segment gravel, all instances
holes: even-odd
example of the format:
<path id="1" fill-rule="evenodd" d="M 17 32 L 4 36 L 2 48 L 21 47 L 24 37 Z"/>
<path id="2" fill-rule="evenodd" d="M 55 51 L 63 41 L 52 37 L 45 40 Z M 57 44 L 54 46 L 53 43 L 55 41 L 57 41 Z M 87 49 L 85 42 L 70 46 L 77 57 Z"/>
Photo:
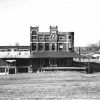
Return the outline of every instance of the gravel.
<path id="1" fill-rule="evenodd" d="M 38 73 L 24 74 L 8 75 L 4 75 L 0 76 L 0 100 L 95 100 L 100 99 L 100 73 L 88 74 L 80 72 L 64 72 L 64 71 L 59 72 L 61 71 L 57 72 L 44 72 Z"/>

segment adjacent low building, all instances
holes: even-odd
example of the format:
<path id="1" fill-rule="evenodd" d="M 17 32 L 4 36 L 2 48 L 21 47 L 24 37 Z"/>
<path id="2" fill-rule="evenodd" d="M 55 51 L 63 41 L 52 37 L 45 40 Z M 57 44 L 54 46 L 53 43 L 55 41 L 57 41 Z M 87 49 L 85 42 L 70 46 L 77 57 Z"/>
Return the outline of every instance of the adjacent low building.
<path id="1" fill-rule="evenodd" d="M 2 61 L 6 62 L 9 66 L 8 67 L 9 71 L 8 69 L 8 74 L 12 74 L 23 73 L 27 73 L 31 71 L 29 69 L 31 65 L 30 62 L 30 46 L 0 46 L 0 57 L 2 60 Z"/>
<path id="2" fill-rule="evenodd" d="M 9 64 L 5 61 L 1 59 L 0 60 L 0 75 L 10 74 L 9 73 Z"/>

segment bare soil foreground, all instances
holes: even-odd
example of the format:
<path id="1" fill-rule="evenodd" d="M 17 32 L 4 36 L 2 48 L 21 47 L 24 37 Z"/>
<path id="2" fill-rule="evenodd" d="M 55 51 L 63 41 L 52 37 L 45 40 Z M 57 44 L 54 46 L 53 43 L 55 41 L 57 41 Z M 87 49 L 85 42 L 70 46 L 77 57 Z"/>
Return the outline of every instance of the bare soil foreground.
<path id="1" fill-rule="evenodd" d="M 0 78 L 0 100 L 95 100 L 100 99 L 100 73 L 88 74 L 80 72 L 76 72 L 70 71 L 72 72 L 65 71 L 67 72 L 61 71 L 63 72 L 59 71 L 60 72 L 43 72 L 37 73 L 25 74 L 7 75 L 1 75 Z"/>

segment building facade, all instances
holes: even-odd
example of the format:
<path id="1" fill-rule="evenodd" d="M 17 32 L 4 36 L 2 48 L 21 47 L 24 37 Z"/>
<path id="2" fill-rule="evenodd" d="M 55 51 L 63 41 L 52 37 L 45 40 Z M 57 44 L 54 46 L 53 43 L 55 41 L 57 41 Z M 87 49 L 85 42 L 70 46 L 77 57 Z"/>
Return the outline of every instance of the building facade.
<path id="1" fill-rule="evenodd" d="M 39 52 L 46 51 L 44 52 L 48 51 L 50 52 L 54 51 L 58 52 L 56 51 L 62 51 L 73 52 L 74 50 L 74 32 L 60 32 L 58 31 L 58 27 L 56 26 L 50 26 L 50 32 L 39 32 L 39 27 L 30 27 L 30 31 L 31 37 L 30 36 L 31 40 L 30 38 L 31 42 L 30 40 L 31 44 L 31 53 L 34 52 Z"/>
<path id="2" fill-rule="evenodd" d="M 55 69 L 60 69 L 64 70 L 66 67 L 66 70 L 69 66 L 71 68 L 76 65 L 74 65 L 74 59 L 72 58 L 78 58 L 82 57 L 78 54 L 74 52 L 74 32 L 62 32 L 58 31 L 58 27 L 56 26 L 50 26 L 50 28 L 49 32 L 39 32 L 39 27 L 32 27 L 31 25 L 30 30 L 30 46 L 0 46 L 0 59 L 2 59 L 1 61 L 5 62 L 7 63 L 3 66 L 4 63 L 3 62 L 1 66 L 0 64 L 0 73 L 10 74 L 23 73 L 28 73 L 36 71 L 46 70 Z"/>
<path id="3" fill-rule="evenodd" d="M 0 74 L 12 74 L 21 73 L 25 73 L 30 72 L 30 69 L 29 69 L 31 65 L 30 62 L 30 46 L 0 46 Z M 2 63 L 2 67 L 1 65 Z"/>
<path id="4" fill-rule="evenodd" d="M 58 31 L 58 27 L 56 26 L 50 26 L 50 28 L 49 32 L 39 32 L 39 27 L 32 27 L 31 25 L 30 30 L 30 47 L 31 59 L 33 70 L 38 70 L 42 68 L 42 69 L 45 68 L 45 70 L 48 66 L 49 68 L 52 67 L 69 67 L 73 66 L 73 58 L 79 57 L 79 55 L 74 52 L 74 32 L 60 32 Z"/>
<path id="5" fill-rule="evenodd" d="M 8 57 L 10 58 L 13 57 L 11 58 L 17 57 L 21 57 L 30 56 L 30 46 L 0 46 L 0 58 L 4 58 Z"/>

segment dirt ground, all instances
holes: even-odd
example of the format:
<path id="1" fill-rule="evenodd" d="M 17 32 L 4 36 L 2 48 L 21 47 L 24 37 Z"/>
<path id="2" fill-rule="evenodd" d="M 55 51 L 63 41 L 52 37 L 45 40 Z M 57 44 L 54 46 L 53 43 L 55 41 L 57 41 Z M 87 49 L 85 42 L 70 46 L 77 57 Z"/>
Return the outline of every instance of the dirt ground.
<path id="1" fill-rule="evenodd" d="M 43 72 L 37 73 L 25 74 L 7 75 L 1 75 L 0 78 L 0 100 L 99 100 L 100 98 L 100 73 L 88 74 L 87 74 L 83 72 L 78 72 L 70 71 L 72 72 L 65 71 L 67 72 L 62 71 L 63 72 L 59 71 L 55 72 Z"/>

